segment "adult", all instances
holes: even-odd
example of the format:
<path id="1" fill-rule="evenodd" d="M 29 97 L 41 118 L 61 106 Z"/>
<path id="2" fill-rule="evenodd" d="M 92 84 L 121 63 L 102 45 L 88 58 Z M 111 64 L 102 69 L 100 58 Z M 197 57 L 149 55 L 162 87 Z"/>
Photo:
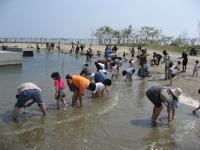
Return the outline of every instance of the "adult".
<path id="1" fill-rule="evenodd" d="M 102 71 L 106 73 L 107 71 L 105 69 L 105 64 L 99 62 L 95 62 L 95 65 L 97 69 L 97 72 L 101 70 Z"/>
<path id="2" fill-rule="evenodd" d="M 84 45 L 82 43 L 80 47 L 81 51 L 82 53 L 84 49 Z"/>
<path id="3" fill-rule="evenodd" d="M 75 53 L 78 54 L 80 49 L 78 45 L 76 47 Z"/>
<path id="4" fill-rule="evenodd" d="M 112 52 L 116 54 L 116 53 L 118 49 L 116 45 L 114 45 L 113 49 L 112 47 Z"/>
<path id="5" fill-rule="evenodd" d="M 41 90 L 38 86 L 33 83 L 24 83 L 20 85 L 17 88 L 17 96 L 16 94 L 17 101 L 14 107 L 13 115 L 13 119 L 17 121 L 17 116 L 19 113 L 21 107 L 29 107 L 36 102 L 37 102 L 38 105 L 40 109 L 43 114 L 44 115 L 48 114 L 47 113 L 45 104 L 43 100 L 42 99 L 41 94 Z M 29 100 L 30 102 L 27 104 L 26 104 Z"/>
<path id="6" fill-rule="evenodd" d="M 110 56 L 111 52 L 111 50 L 107 44 L 104 54 L 104 55 L 107 60 Z"/>
<path id="7" fill-rule="evenodd" d="M 186 72 L 186 69 L 188 61 L 188 55 L 186 50 L 184 49 L 182 53 L 182 57 L 178 58 L 181 59 L 183 59 L 182 64 L 182 71 L 185 72 Z"/>
<path id="8" fill-rule="evenodd" d="M 168 54 L 166 50 L 164 50 L 163 53 L 163 61 L 165 64 L 165 79 L 166 81 L 169 77 L 168 71 L 169 67 L 170 60 L 171 58 L 169 54 Z"/>
<path id="9" fill-rule="evenodd" d="M 95 73 L 94 77 L 95 83 L 96 83 L 100 82 L 104 84 L 105 86 L 106 91 L 108 91 L 106 88 L 106 87 L 111 85 L 112 83 L 111 79 L 108 77 L 106 73 L 102 71 L 99 71 Z"/>
<path id="10" fill-rule="evenodd" d="M 158 53 L 154 52 L 153 53 L 153 59 L 157 58 L 155 59 L 157 59 L 157 63 L 154 65 L 158 65 L 159 66 L 161 58 L 162 60 L 162 55 Z"/>
<path id="11" fill-rule="evenodd" d="M 182 94 L 182 90 L 179 88 L 171 89 L 167 87 L 161 86 L 152 86 L 146 91 L 146 95 L 150 101 L 154 104 L 153 110 L 152 117 L 151 119 L 152 123 L 156 123 L 158 117 L 163 108 L 162 104 L 166 104 L 165 105 L 168 109 L 168 123 L 170 123 L 171 119 L 171 114 L 172 100 L 174 100 L 174 99 L 178 101 L 179 96 Z"/>
<path id="12" fill-rule="evenodd" d="M 66 75 L 66 80 L 68 85 L 70 89 L 73 93 L 72 100 L 72 106 L 76 106 L 77 105 L 77 101 L 79 98 L 80 106 L 81 108 L 82 106 L 82 97 L 84 93 L 84 92 L 88 87 L 90 83 L 90 82 L 87 78 L 77 75 L 68 75 L 70 74 Z"/>
<path id="13" fill-rule="evenodd" d="M 140 70 L 141 68 L 141 75 L 143 79 L 147 76 L 146 71 L 147 57 L 146 51 L 143 49 L 142 51 L 141 49 L 141 54 L 136 57 L 139 59 L 139 65 L 141 66 Z"/>

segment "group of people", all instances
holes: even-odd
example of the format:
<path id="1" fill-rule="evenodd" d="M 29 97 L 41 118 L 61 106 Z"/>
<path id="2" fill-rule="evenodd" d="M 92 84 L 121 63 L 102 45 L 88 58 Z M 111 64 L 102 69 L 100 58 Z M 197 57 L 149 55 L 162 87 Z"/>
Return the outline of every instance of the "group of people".
<path id="1" fill-rule="evenodd" d="M 88 64 L 85 64 L 82 70 L 79 75 L 75 75 L 67 74 L 65 77 L 69 90 L 73 92 L 72 101 L 71 103 L 72 107 L 77 106 L 83 107 L 82 98 L 86 89 L 92 91 L 92 97 L 102 96 L 104 93 L 104 91 L 108 92 L 107 87 L 111 85 L 114 78 L 118 79 L 120 72 L 120 68 L 123 64 L 123 58 L 116 55 L 110 55 L 114 52 L 107 46 L 105 50 L 105 59 L 98 60 L 94 63 L 97 69 L 96 74 L 92 72 Z M 182 93 L 182 90 L 180 88 L 170 89 L 169 87 L 161 86 L 154 86 L 147 89 L 146 94 L 148 98 L 154 105 L 151 121 L 154 123 L 156 123 L 158 117 L 163 108 L 163 104 L 167 107 L 168 113 L 168 123 L 174 120 L 175 110 L 178 106 L 178 101 L 179 97 Z M 25 83 L 18 86 L 18 92 L 16 96 L 17 100 L 14 108 L 13 115 L 13 119 L 17 120 L 17 116 L 19 112 L 21 107 L 29 107 L 36 102 L 44 115 L 48 114 L 47 113 L 47 109 L 43 100 L 41 96 L 41 90 L 38 86 L 33 83 Z M 131 83 L 132 81 L 132 76 L 136 71 L 136 62 L 139 66 L 138 72 L 142 79 L 146 77 L 148 72 L 148 67 L 147 58 L 148 54 L 146 49 L 139 49 L 135 60 L 134 56 L 129 60 L 130 67 L 126 69 L 121 71 L 122 76 L 125 76 L 125 80 Z M 60 109 L 60 101 L 63 105 L 65 110 L 67 109 L 68 105 L 64 98 L 66 97 L 64 90 L 65 86 L 64 81 L 60 76 L 58 72 L 53 72 L 50 77 L 54 80 L 55 92 L 55 98 L 57 106 L 57 109 Z M 159 65 L 161 60 L 165 63 L 165 79 L 169 79 L 173 78 L 172 73 L 170 73 L 170 69 L 172 68 L 173 64 L 171 61 L 170 57 L 166 51 L 163 51 L 163 56 L 155 52 L 153 54 L 154 61 L 156 65 Z M 108 76 L 107 69 L 111 69 L 111 77 Z M 199 66 L 199 61 L 196 61 L 196 70 Z M 200 107 L 196 108 L 198 109 L 192 110 L 194 114 Z M 183 69 L 186 71 L 186 67 L 184 65 Z M 182 56 L 181 58 L 185 58 L 187 56 Z"/>

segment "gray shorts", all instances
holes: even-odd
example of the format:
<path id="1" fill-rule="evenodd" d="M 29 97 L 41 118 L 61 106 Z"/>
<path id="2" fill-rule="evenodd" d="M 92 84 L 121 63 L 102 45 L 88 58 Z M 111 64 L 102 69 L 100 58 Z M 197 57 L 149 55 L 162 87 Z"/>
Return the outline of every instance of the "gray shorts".
<path id="1" fill-rule="evenodd" d="M 15 107 L 24 107 L 27 101 L 28 102 L 30 100 L 35 100 L 33 101 L 37 102 L 38 105 L 45 105 L 44 101 L 42 100 L 41 93 L 39 90 L 35 89 L 29 89 L 31 90 L 26 90 L 21 93 L 20 94 L 18 98 L 17 99 L 17 103 L 16 101 Z"/>
<path id="2" fill-rule="evenodd" d="M 64 89 L 60 89 L 58 92 L 58 95 L 54 98 L 59 99 L 61 99 L 65 97 L 67 95 L 64 93 Z"/>

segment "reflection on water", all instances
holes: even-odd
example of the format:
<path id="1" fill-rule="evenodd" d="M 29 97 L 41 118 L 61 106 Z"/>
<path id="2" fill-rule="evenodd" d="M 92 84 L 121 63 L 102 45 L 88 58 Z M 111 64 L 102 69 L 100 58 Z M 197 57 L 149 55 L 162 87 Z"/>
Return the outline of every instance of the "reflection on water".
<path id="1" fill-rule="evenodd" d="M 199 135 L 199 119 L 188 113 L 192 109 L 188 106 L 182 104 L 177 111 L 176 120 L 171 126 L 165 125 L 165 120 L 156 126 L 152 126 L 150 120 L 153 105 L 147 99 L 145 95 L 146 89 L 154 84 L 152 81 L 144 80 L 138 80 L 138 76 L 134 76 L 133 83 L 124 82 L 122 77 L 112 83 L 109 93 L 100 98 L 92 99 L 90 91 L 86 91 L 83 102 L 83 108 L 70 108 L 65 112 L 61 110 L 56 110 L 53 82 L 50 76 L 52 72 L 57 71 L 61 74 L 63 79 L 67 73 L 79 74 L 82 67 L 86 60 L 86 56 L 73 55 L 69 55 L 61 53 L 48 53 L 43 52 L 36 53 L 34 57 L 24 57 L 22 66 L 12 66 L 0 67 L 0 126 L 0 149 L 14 149 L 18 150 L 29 149 L 55 149 L 59 150 L 68 149 L 93 149 L 97 150 L 108 149 L 184 149 L 199 149 L 200 140 Z M 35 83 L 43 90 L 43 97 L 49 109 L 47 116 L 43 117 L 36 105 L 30 108 L 21 111 L 20 116 L 20 122 L 16 123 L 12 121 L 11 116 L 14 103 L 16 102 L 15 95 L 17 85 L 30 81 Z M 66 88 L 67 95 L 66 99 L 69 104 L 71 101 L 72 93 Z M 165 118 L 166 113 L 164 109 L 161 117 Z M 128 64 L 124 64 L 122 69 L 128 68 Z M 89 64 L 93 67 L 94 58 Z"/>

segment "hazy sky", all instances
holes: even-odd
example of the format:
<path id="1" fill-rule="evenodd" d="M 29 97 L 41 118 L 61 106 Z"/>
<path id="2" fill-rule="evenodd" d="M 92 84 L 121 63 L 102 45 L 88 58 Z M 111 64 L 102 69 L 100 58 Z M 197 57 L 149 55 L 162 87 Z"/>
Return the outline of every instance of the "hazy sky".
<path id="1" fill-rule="evenodd" d="M 54 37 L 77 38 L 89 38 L 92 30 L 104 25 L 108 25 L 116 29 L 121 29 L 131 25 L 135 28 L 139 28 L 142 26 L 153 26 L 162 29 L 165 34 L 175 36 L 185 32 L 191 37 L 197 37 L 197 25 L 200 20 L 200 0 L 0 0 L 0 37 Z"/>

